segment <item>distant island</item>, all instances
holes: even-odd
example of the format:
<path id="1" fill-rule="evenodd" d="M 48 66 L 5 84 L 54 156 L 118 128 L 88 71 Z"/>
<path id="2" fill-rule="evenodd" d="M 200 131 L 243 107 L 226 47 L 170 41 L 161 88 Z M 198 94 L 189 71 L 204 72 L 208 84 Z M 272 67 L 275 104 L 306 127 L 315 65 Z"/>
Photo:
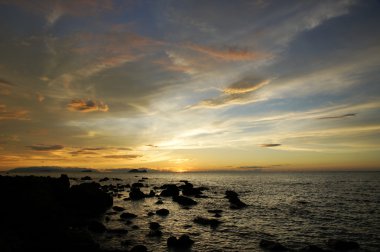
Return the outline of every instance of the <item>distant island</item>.
<path id="1" fill-rule="evenodd" d="M 88 172 L 95 173 L 99 172 L 116 173 L 141 173 L 154 172 L 158 172 L 158 170 L 156 170 L 148 168 L 125 168 L 107 169 L 103 169 L 99 170 L 92 168 L 70 167 L 48 166 L 34 166 L 32 167 L 20 167 L 12 169 L 5 171 L 8 173 L 60 173 L 79 172 L 90 173 Z"/>

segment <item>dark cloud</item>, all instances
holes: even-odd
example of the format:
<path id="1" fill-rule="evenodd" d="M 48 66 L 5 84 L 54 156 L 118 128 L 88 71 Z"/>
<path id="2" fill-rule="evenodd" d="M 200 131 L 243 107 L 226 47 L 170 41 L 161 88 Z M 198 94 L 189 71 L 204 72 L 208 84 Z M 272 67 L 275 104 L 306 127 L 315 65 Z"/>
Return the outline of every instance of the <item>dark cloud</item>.
<path id="1" fill-rule="evenodd" d="M 266 147 L 264 148 L 273 147 L 277 147 L 282 145 L 280 144 L 261 144 L 260 147 Z"/>
<path id="2" fill-rule="evenodd" d="M 155 148 L 159 147 L 157 145 L 149 144 L 145 146 Z"/>
<path id="3" fill-rule="evenodd" d="M 354 117 L 358 114 L 356 113 L 349 113 L 347 114 L 335 116 L 321 117 L 317 119 L 323 120 L 328 119 L 340 119 L 350 117 Z"/>
<path id="4" fill-rule="evenodd" d="M 237 168 L 240 169 L 260 169 L 265 168 L 267 167 L 259 166 L 241 166 Z"/>
<path id="5" fill-rule="evenodd" d="M 70 111 L 89 112 L 99 111 L 103 112 L 107 112 L 109 109 L 108 105 L 101 101 L 97 101 L 80 99 L 74 99 L 69 103 L 67 107 Z"/>
<path id="6" fill-rule="evenodd" d="M 131 154 L 129 155 L 109 155 L 103 156 L 104 158 L 119 159 L 133 159 L 141 157 L 141 155 L 135 155 Z"/>
<path id="7" fill-rule="evenodd" d="M 37 145 L 26 146 L 26 147 L 36 151 L 49 151 L 60 150 L 64 148 L 64 146 L 60 145 L 51 145 L 39 144 L 35 144 Z"/>

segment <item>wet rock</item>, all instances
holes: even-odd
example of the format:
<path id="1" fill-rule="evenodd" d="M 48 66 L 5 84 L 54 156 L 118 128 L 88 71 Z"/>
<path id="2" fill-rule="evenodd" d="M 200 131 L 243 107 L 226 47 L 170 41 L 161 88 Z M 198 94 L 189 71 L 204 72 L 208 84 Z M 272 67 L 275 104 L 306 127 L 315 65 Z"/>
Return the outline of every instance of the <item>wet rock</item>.
<path id="1" fill-rule="evenodd" d="M 162 231 L 158 230 L 150 230 L 150 231 L 147 236 L 152 237 L 161 237 L 162 235 Z"/>
<path id="2" fill-rule="evenodd" d="M 160 198 L 157 202 L 154 203 L 156 204 L 163 204 L 163 202 Z"/>
<path id="3" fill-rule="evenodd" d="M 218 213 L 217 213 L 213 215 L 215 216 L 214 217 L 218 218 L 222 217 L 222 215 Z"/>
<path id="4" fill-rule="evenodd" d="M 125 224 L 127 225 L 131 225 L 133 222 L 132 221 L 128 219 L 129 220 L 126 220 Z"/>
<path id="5" fill-rule="evenodd" d="M 118 206 L 114 206 L 111 208 L 115 211 L 120 212 L 125 210 L 125 208 Z"/>
<path id="6" fill-rule="evenodd" d="M 221 224 L 221 221 L 220 221 L 216 219 L 210 219 L 202 217 L 198 217 L 200 216 L 197 217 L 193 220 L 195 224 L 196 223 L 202 225 L 211 226 L 209 227 L 215 228 Z"/>
<path id="7" fill-rule="evenodd" d="M 260 247 L 266 250 L 273 251 L 288 251 L 288 249 L 284 246 L 281 244 L 277 242 L 264 239 L 262 239 L 259 244 Z"/>
<path id="8" fill-rule="evenodd" d="M 123 212 L 120 216 L 121 219 L 132 219 L 137 217 L 138 216 L 132 213 L 126 212 L 124 214 Z"/>
<path id="9" fill-rule="evenodd" d="M 174 198 L 173 196 L 173 201 L 178 203 L 179 204 L 183 206 L 188 206 L 195 205 L 198 203 L 190 198 L 183 196 L 175 196 Z"/>
<path id="10" fill-rule="evenodd" d="M 133 182 L 132 187 L 143 187 L 145 186 L 141 183 L 139 182 L 138 183 L 134 183 Z"/>
<path id="11" fill-rule="evenodd" d="M 120 235 L 127 234 L 128 232 L 128 230 L 126 229 L 120 228 L 117 228 L 113 229 L 109 229 L 108 228 L 107 233 Z"/>
<path id="12" fill-rule="evenodd" d="M 129 194 L 129 198 L 132 200 L 140 200 L 144 198 L 145 198 L 146 195 L 141 191 L 139 187 L 133 187 L 132 185 L 131 190 Z"/>
<path id="13" fill-rule="evenodd" d="M 111 180 L 107 177 L 104 178 L 99 180 L 99 182 L 103 182 Z"/>
<path id="14" fill-rule="evenodd" d="M 191 247 L 193 245 L 194 241 L 187 235 L 182 235 L 178 240 L 176 237 L 172 236 L 167 239 L 167 245 L 169 248 L 182 249 L 187 249 Z"/>
<path id="15" fill-rule="evenodd" d="M 226 196 L 225 197 L 229 199 L 230 204 L 230 208 L 233 209 L 240 209 L 246 207 L 247 207 L 247 205 L 239 199 L 238 194 L 236 192 L 227 190 L 225 193 Z"/>
<path id="16" fill-rule="evenodd" d="M 97 221 L 91 221 L 88 225 L 88 230 L 92 231 L 90 232 L 99 233 L 103 233 L 107 230 L 105 226 L 101 223 Z"/>
<path id="17" fill-rule="evenodd" d="M 161 189 L 165 189 L 160 193 L 160 196 L 165 197 L 174 197 L 179 195 L 179 191 L 178 187 L 174 184 L 166 184 L 162 186 Z"/>
<path id="18" fill-rule="evenodd" d="M 315 245 L 309 245 L 299 250 L 301 252 L 324 252 L 325 250 Z"/>
<path id="19" fill-rule="evenodd" d="M 152 230 L 157 230 L 161 228 L 159 227 L 161 227 L 159 223 L 155 222 L 150 222 L 149 224 L 149 228 Z"/>
<path id="20" fill-rule="evenodd" d="M 155 197 L 155 192 L 152 190 L 150 190 L 150 194 L 149 192 L 148 197 Z"/>
<path id="21" fill-rule="evenodd" d="M 152 216 L 156 214 L 154 213 L 150 211 L 150 213 L 149 211 L 147 215 L 149 216 Z"/>
<path id="22" fill-rule="evenodd" d="M 148 178 L 146 177 L 142 177 L 142 180 L 148 180 Z"/>
<path id="23" fill-rule="evenodd" d="M 136 230 L 140 228 L 138 227 L 140 226 L 134 225 L 133 224 L 132 229 Z"/>
<path id="24" fill-rule="evenodd" d="M 209 213 L 218 214 L 222 213 L 224 211 L 219 209 L 215 209 L 213 210 L 207 210 Z"/>
<path id="25" fill-rule="evenodd" d="M 97 215 L 106 211 L 110 207 L 112 206 L 113 202 L 112 196 L 104 192 L 100 188 L 100 184 L 94 182 L 90 183 L 84 183 L 77 185 L 72 186 L 69 191 L 69 194 L 67 199 L 67 203 L 70 209 L 80 215 Z"/>
<path id="26" fill-rule="evenodd" d="M 160 209 L 156 211 L 156 214 L 160 216 L 167 216 L 169 214 L 169 210 L 167 209 Z"/>
<path id="27" fill-rule="evenodd" d="M 131 252 L 146 252 L 148 251 L 146 246 L 142 245 L 137 245 L 133 247 L 130 251 Z"/>
<path id="28" fill-rule="evenodd" d="M 81 178 L 82 181 L 86 181 L 91 180 L 93 179 L 89 176 L 85 176 Z"/>
<path id="29" fill-rule="evenodd" d="M 340 251 L 347 251 L 354 250 L 358 250 L 360 247 L 358 243 L 353 241 L 348 241 L 336 239 L 329 239 L 327 242 L 327 246 L 332 249 Z"/>
<path id="30" fill-rule="evenodd" d="M 115 181 L 122 181 L 122 179 L 118 178 L 111 178 Z"/>

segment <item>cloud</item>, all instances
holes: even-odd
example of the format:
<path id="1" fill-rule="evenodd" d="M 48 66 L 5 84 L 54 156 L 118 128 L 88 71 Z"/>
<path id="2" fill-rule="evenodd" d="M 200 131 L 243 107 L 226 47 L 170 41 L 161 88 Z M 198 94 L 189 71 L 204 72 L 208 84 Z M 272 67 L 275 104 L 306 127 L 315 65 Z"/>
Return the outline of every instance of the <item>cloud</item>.
<path id="1" fill-rule="evenodd" d="M 103 155 L 107 153 L 107 152 L 110 153 L 114 153 L 121 150 L 128 150 L 128 151 L 132 150 L 131 148 L 121 147 L 88 147 L 84 148 L 80 148 L 76 150 L 72 151 L 71 151 L 68 153 L 74 156 L 81 155 Z M 106 153 L 104 153 L 105 151 Z"/>
<path id="2" fill-rule="evenodd" d="M 136 155 L 130 154 L 128 155 L 109 155 L 103 156 L 104 158 L 117 159 L 135 159 L 141 157 L 141 155 Z"/>
<path id="3" fill-rule="evenodd" d="M 64 149 L 64 146 L 60 145 L 51 145 L 39 144 L 35 144 L 37 145 L 25 146 L 33 150 L 38 151 L 51 151 Z"/>
<path id="4" fill-rule="evenodd" d="M 280 144 L 261 144 L 260 147 L 268 148 L 273 147 L 277 147 L 282 145 Z"/>
<path id="5" fill-rule="evenodd" d="M 256 91 L 269 83 L 271 81 L 255 78 L 247 78 L 233 83 L 224 89 L 223 88 L 222 94 L 215 98 L 206 99 L 195 105 L 191 108 L 200 108 L 204 107 L 213 108 L 217 108 L 237 104 L 245 104 L 260 100 L 258 97 L 252 99 L 252 94 Z"/>
<path id="6" fill-rule="evenodd" d="M 45 100 L 45 96 L 44 96 L 40 93 L 37 92 L 36 95 L 37 101 L 42 102 Z"/>
<path id="7" fill-rule="evenodd" d="M 9 95 L 12 93 L 12 88 L 13 84 L 3 79 L 0 79 L 0 95 L 8 96 Z"/>
<path id="8" fill-rule="evenodd" d="M 241 166 L 236 168 L 241 169 L 254 169 L 252 170 L 257 169 L 267 168 L 263 166 Z"/>
<path id="9" fill-rule="evenodd" d="M 356 113 L 349 113 L 347 114 L 335 116 L 329 116 L 317 118 L 318 119 L 322 120 L 327 119 L 340 119 L 350 117 L 354 117 L 358 114 Z"/>
<path id="10" fill-rule="evenodd" d="M 185 46 L 188 48 L 197 52 L 205 54 L 211 57 L 216 59 L 220 59 L 226 61 L 243 61 L 256 60 L 266 58 L 270 55 L 264 53 L 258 52 L 253 52 L 246 50 L 233 47 L 229 47 L 225 49 L 217 49 L 210 47 L 203 46 L 192 44 Z"/>
<path id="11" fill-rule="evenodd" d="M 99 111 L 103 112 L 107 112 L 109 109 L 108 105 L 102 102 L 103 101 L 98 101 L 79 99 L 74 99 L 69 103 L 67 107 L 70 111 L 89 112 Z"/>
<path id="12" fill-rule="evenodd" d="M 0 104 L 0 121 L 3 120 L 29 120 L 29 116 L 28 118 L 29 111 L 21 109 L 17 109 L 10 111 L 8 111 L 6 105 L 2 104 Z"/>

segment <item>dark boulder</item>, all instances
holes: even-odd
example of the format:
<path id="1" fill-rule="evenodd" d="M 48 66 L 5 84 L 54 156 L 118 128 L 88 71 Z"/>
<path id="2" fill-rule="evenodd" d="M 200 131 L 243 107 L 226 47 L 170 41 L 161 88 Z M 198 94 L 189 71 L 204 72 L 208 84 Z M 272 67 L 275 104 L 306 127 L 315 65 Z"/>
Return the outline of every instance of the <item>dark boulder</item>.
<path id="1" fill-rule="evenodd" d="M 103 182 L 111 180 L 107 177 L 104 178 L 99 180 L 99 182 Z"/>
<path id="2" fill-rule="evenodd" d="M 123 212 L 120 216 L 121 219 L 132 219 L 137 217 L 138 216 L 132 213 L 126 212 L 124 214 Z"/>
<path id="3" fill-rule="evenodd" d="M 133 182 L 132 187 L 144 187 L 144 185 L 140 182 L 136 183 L 134 183 Z"/>
<path id="4" fill-rule="evenodd" d="M 262 239 L 259 244 L 260 247 L 266 250 L 273 251 L 288 251 L 288 249 L 284 246 L 281 244 L 277 242 L 268 240 Z"/>
<path id="5" fill-rule="evenodd" d="M 327 246 L 332 249 L 339 251 L 343 251 L 358 250 L 360 247 L 358 243 L 353 241 L 348 241 L 336 239 L 329 239 L 327 242 Z"/>
<path id="6" fill-rule="evenodd" d="M 137 245 L 133 247 L 130 251 L 131 252 L 146 252 L 148 251 L 146 246 L 142 245 Z"/>
<path id="7" fill-rule="evenodd" d="M 148 234 L 147 235 L 147 236 L 152 237 L 161 237 L 162 235 L 162 231 L 158 230 L 150 230 Z"/>
<path id="8" fill-rule="evenodd" d="M 325 250 L 315 245 L 309 245 L 299 250 L 301 252 L 324 252 Z"/>
<path id="9" fill-rule="evenodd" d="M 87 181 L 92 180 L 92 178 L 88 176 L 85 176 L 80 179 L 83 181 Z"/>
<path id="10" fill-rule="evenodd" d="M 167 216 L 169 214 L 169 210 L 167 209 L 160 209 L 156 211 L 156 214 L 160 216 Z"/>
<path id="11" fill-rule="evenodd" d="M 187 235 L 182 235 L 178 240 L 176 237 L 172 236 L 167 239 L 167 245 L 169 248 L 180 249 L 188 249 L 193 245 L 194 241 Z"/>
<path id="12" fill-rule="evenodd" d="M 230 204 L 230 208 L 233 209 L 240 209 L 246 207 L 247 205 L 239 199 L 238 194 L 236 192 L 227 190 L 225 193 L 226 196 L 225 197 L 229 199 Z"/>
<path id="13" fill-rule="evenodd" d="M 218 214 L 222 213 L 224 211 L 219 209 L 215 209 L 213 210 L 207 210 L 209 213 Z"/>
<path id="14" fill-rule="evenodd" d="M 77 185 L 72 186 L 69 191 L 67 199 L 67 204 L 70 209 L 76 214 L 83 215 L 97 215 L 103 213 L 112 206 L 113 202 L 112 196 L 104 192 L 100 188 L 100 184 L 94 182 L 90 183 L 84 183 Z"/>
<path id="15" fill-rule="evenodd" d="M 165 189 L 160 193 L 160 196 L 165 197 L 172 197 L 177 196 L 179 195 L 179 191 L 178 187 L 174 184 L 166 184 L 162 186 L 161 189 Z"/>
<path id="16" fill-rule="evenodd" d="M 130 191 L 129 196 L 131 200 L 140 200 L 146 197 L 146 195 L 141 191 L 139 187 L 134 187 L 132 186 Z"/>
<path id="17" fill-rule="evenodd" d="M 220 221 L 216 219 L 210 219 L 202 217 L 198 217 L 200 216 L 196 217 L 193 221 L 195 221 L 193 222 L 201 225 L 210 226 L 211 228 L 215 228 L 221 224 L 221 221 Z"/>
<path id="18" fill-rule="evenodd" d="M 155 222 L 150 222 L 149 224 L 149 228 L 152 230 L 157 230 L 161 228 L 159 227 L 161 227 L 159 223 Z"/>
<path id="19" fill-rule="evenodd" d="M 113 229 L 109 229 L 108 228 L 107 233 L 119 235 L 127 234 L 128 232 L 128 230 L 126 229 L 120 228 L 117 228 Z"/>
<path id="20" fill-rule="evenodd" d="M 120 212 L 125 210 L 125 208 L 118 206 L 114 206 L 111 208 L 115 211 Z"/>
<path id="21" fill-rule="evenodd" d="M 101 223 L 97 221 L 90 221 L 92 222 L 88 223 L 88 230 L 92 231 L 90 232 L 99 233 L 103 233 L 107 230 L 105 226 Z"/>
<path id="22" fill-rule="evenodd" d="M 235 191 L 227 190 L 225 193 L 225 197 L 228 198 L 234 198 L 238 197 L 238 195 Z"/>
<path id="23" fill-rule="evenodd" d="M 190 198 L 183 196 L 175 196 L 174 198 L 173 196 L 173 201 L 178 203 L 179 204 L 183 206 L 190 206 L 195 205 L 198 203 Z"/>
<path id="24" fill-rule="evenodd" d="M 163 204 L 163 202 L 160 198 L 157 202 L 154 203 L 156 204 Z"/>

